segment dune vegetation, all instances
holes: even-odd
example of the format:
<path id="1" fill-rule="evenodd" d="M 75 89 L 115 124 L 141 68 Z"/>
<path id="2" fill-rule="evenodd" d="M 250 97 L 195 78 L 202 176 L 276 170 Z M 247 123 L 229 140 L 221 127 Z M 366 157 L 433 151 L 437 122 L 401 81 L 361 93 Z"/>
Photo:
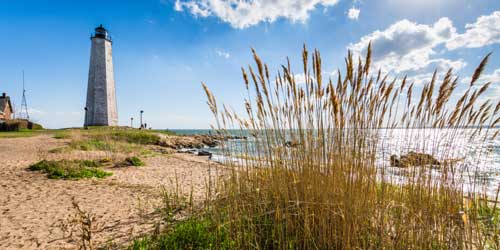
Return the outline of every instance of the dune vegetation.
<path id="1" fill-rule="evenodd" d="M 104 178 L 113 174 L 102 169 L 102 163 L 98 161 L 88 160 L 75 160 L 71 161 L 69 160 L 51 161 L 43 160 L 31 165 L 28 169 L 31 171 L 40 171 L 47 174 L 47 177 L 51 179 L 68 179 L 75 180 L 87 178 Z"/>
<path id="2" fill-rule="evenodd" d="M 345 60 L 345 71 L 338 71 L 335 79 L 323 79 L 321 55 L 318 51 L 311 53 L 304 48 L 302 53 L 305 83 L 297 83 L 289 61 L 283 66 L 275 78 L 271 78 L 268 66 L 253 52 L 256 66 L 241 70 L 248 96 L 244 101 L 246 113 L 240 114 L 219 103 L 207 86 L 203 85 L 208 97 L 208 104 L 216 119 L 215 129 L 224 134 L 235 128 L 254 135 L 254 140 L 244 145 L 242 153 L 231 149 L 231 144 L 223 145 L 227 157 L 246 155 L 238 162 L 229 160 L 225 163 L 233 169 L 228 177 L 210 185 L 206 203 L 192 214 L 197 215 L 178 223 L 161 233 L 137 240 L 132 249 L 500 249 L 500 215 L 497 198 L 488 197 L 480 188 L 465 190 L 461 180 L 466 164 L 457 160 L 447 160 L 456 156 L 454 149 L 437 142 L 446 141 L 449 146 L 480 138 L 484 142 L 498 136 L 500 102 L 494 103 L 482 97 L 491 84 L 478 81 L 488 61 L 489 54 L 480 63 L 463 93 L 457 93 L 457 86 L 462 83 L 450 68 L 439 81 L 437 72 L 422 86 L 417 86 L 406 78 L 392 79 L 381 71 L 372 72 L 370 46 L 363 60 L 355 58 L 350 52 Z M 380 164 L 379 157 L 387 134 L 404 129 L 399 146 L 404 153 L 413 150 L 421 153 L 410 152 L 411 157 L 422 155 L 436 162 L 431 164 L 422 160 L 407 163 L 403 181 L 395 181 L 386 174 L 395 168 L 389 165 L 389 155 L 383 155 L 384 163 Z M 424 140 L 411 149 L 409 139 L 426 131 L 439 131 L 433 140 Z M 422 153 L 433 153 L 433 158 Z M 444 160 L 438 164 L 434 158 Z M 478 153 L 476 158 L 486 157 Z"/>

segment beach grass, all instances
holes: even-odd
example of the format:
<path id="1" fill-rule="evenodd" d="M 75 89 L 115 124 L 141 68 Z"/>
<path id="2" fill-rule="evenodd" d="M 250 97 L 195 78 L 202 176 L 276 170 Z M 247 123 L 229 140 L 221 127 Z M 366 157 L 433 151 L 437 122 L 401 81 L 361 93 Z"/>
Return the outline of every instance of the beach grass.
<path id="1" fill-rule="evenodd" d="M 14 131 L 0 131 L 0 138 L 16 138 L 31 137 L 47 133 L 47 130 L 36 130 L 22 129 L 24 130 Z"/>
<path id="2" fill-rule="evenodd" d="M 71 138 L 71 130 L 57 130 L 59 131 L 55 131 L 53 137 L 56 139 L 67 139 Z"/>
<path id="3" fill-rule="evenodd" d="M 116 153 L 138 153 L 142 155 L 150 154 L 151 152 L 146 146 L 159 144 L 160 138 L 156 132 L 147 130 L 137 130 L 121 127 L 114 128 L 94 127 L 87 129 L 68 129 L 55 131 L 53 134 L 54 138 L 59 139 L 69 139 L 69 145 L 65 148 L 55 149 L 51 152 L 56 153 L 66 151 L 70 149 L 74 150 L 91 151 L 102 151 Z"/>
<path id="4" fill-rule="evenodd" d="M 215 129 L 224 134 L 233 129 L 249 131 L 256 140 L 242 147 L 246 156 L 239 163 L 229 160 L 224 164 L 235 169 L 230 176 L 211 187 L 213 196 L 208 200 L 206 210 L 218 226 L 226 228 L 235 249 L 500 249 L 500 225 L 496 216 L 498 209 L 498 196 L 491 198 L 480 188 L 465 190 L 460 180 L 466 170 L 476 168 L 449 159 L 455 156 L 454 148 L 446 145 L 468 144 L 481 138 L 483 142 L 498 136 L 500 102 L 482 98 L 491 84 L 478 81 L 490 55 L 482 59 L 462 94 L 456 91 L 459 81 L 450 68 L 439 81 L 437 70 L 431 80 L 419 86 L 405 77 L 395 80 L 381 71 L 373 71 L 371 64 L 371 49 L 369 45 L 365 58 L 359 60 L 350 51 L 345 60 L 345 69 L 337 72 L 334 79 L 323 79 L 322 62 L 319 51 L 310 52 L 304 47 L 302 54 L 305 83 L 297 83 L 289 61 L 284 64 L 276 77 L 272 78 L 268 67 L 254 51 L 255 67 L 241 68 L 247 94 L 243 103 L 246 112 L 238 113 L 218 103 L 213 93 L 203 83 L 209 106 L 216 120 Z M 430 154 L 443 160 L 436 175 L 430 174 L 432 167 L 423 162 L 412 167 L 400 180 L 386 175 L 396 167 L 389 165 L 389 155 L 385 155 L 385 163 L 380 164 L 377 160 L 386 136 L 404 129 L 399 146 L 401 154 L 415 151 L 423 155 Z M 444 131 L 415 145 L 411 138 L 424 137 L 428 131 Z M 224 151 L 228 159 L 237 154 L 228 143 Z M 476 153 L 477 160 L 486 156 L 487 152 Z M 465 156 L 475 149 L 468 148 Z M 221 245 L 212 247 L 217 250 Z"/>
<path id="5" fill-rule="evenodd" d="M 191 249 L 228 249 L 226 250 L 233 249 L 229 238 L 227 232 L 217 229 L 217 225 L 214 221 L 207 217 L 201 218 L 195 218 L 193 217 L 175 224 L 173 228 L 168 231 L 158 235 L 148 236 L 135 240 L 133 244 L 128 248 L 132 250 L 143 250 L 166 249 L 178 250 Z"/>
<path id="6" fill-rule="evenodd" d="M 132 157 L 128 157 L 125 159 L 125 163 L 131 166 L 135 166 L 137 167 L 144 166 L 145 164 L 139 157 L 135 156 L 130 156 Z"/>
<path id="7" fill-rule="evenodd" d="M 67 160 L 53 161 L 43 160 L 31 165 L 28 169 L 31 171 L 40 171 L 46 174 L 48 178 L 53 179 L 66 179 L 75 180 L 91 178 L 104 178 L 112 175 L 112 173 L 105 171 L 101 169 L 102 165 L 100 162 L 91 160 Z"/>

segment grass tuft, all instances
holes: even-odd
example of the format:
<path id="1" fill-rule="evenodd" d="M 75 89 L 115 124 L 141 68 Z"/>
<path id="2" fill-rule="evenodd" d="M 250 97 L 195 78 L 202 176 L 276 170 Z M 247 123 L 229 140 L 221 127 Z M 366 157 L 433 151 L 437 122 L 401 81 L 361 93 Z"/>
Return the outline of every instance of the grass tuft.
<path id="1" fill-rule="evenodd" d="M 53 136 L 56 139 L 67 139 L 71 138 L 71 131 L 66 130 L 62 130 L 60 131 L 56 131 Z"/>
<path id="2" fill-rule="evenodd" d="M 131 156 L 133 157 L 127 157 L 125 160 L 126 164 L 130 165 L 131 166 L 144 166 L 145 164 L 141 159 L 135 156 Z"/>
<path id="3" fill-rule="evenodd" d="M 31 171 L 40 171 L 47 174 L 47 177 L 51 179 L 68 179 L 75 180 L 87 178 L 104 178 L 113 174 L 105 171 L 101 169 L 102 164 L 99 162 L 88 160 L 75 160 L 71 161 L 69 160 L 53 161 L 43 160 L 31 165 L 28 169 Z"/>
<path id="4" fill-rule="evenodd" d="M 81 150 L 86 151 L 96 151 L 94 150 L 101 151 L 110 151 L 114 150 L 114 148 L 112 144 L 108 142 L 102 140 L 96 139 L 91 139 L 85 140 L 86 139 L 82 140 L 73 141 L 70 143 L 70 147 Z"/>
<path id="5" fill-rule="evenodd" d="M 194 217 L 178 223 L 170 230 L 159 235 L 149 236 L 135 240 L 130 248 L 133 250 L 151 250 L 162 249 L 181 250 L 188 249 L 199 250 L 222 249 L 233 249 L 231 241 L 228 236 L 227 232 L 222 229 L 217 229 L 217 224 L 212 220 L 208 218 L 196 218 Z"/>

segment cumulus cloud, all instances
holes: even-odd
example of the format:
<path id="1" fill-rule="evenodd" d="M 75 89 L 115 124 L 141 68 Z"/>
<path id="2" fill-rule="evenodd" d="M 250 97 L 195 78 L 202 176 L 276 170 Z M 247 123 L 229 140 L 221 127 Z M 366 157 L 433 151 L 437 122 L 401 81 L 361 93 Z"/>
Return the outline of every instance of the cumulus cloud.
<path id="1" fill-rule="evenodd" d="M 495 70 L 490 74 L 486 74 L 480 77 L 478 81 L 491 82 L 496 85 L 500 84 L 500 68 Z M 470 82 L 470 78 L 469 77 L 468 82 Z"/>
<path id="2" fill-rule="evenodd" d="M 226 59 L 229 59 L 230 55 L 228 52 L 218 49 L 216 49 L 215 52 L 219 57 L 222 57 Z"/>
<path id="3" fill-rule="evenodd" d="M 491 73 L 489 74 L 484 74 L 479 78 L 477 82 L 480 84 L 484 84 L 488 82 L 492 83 L 490 86 L 489 90 L 487 91 L 483 97 L 484 98 L 497 98 L 500 94 L 500 68 L 498 68 Z M 469 84 L 471 80 L 471 77 L 467 77 L 460 81 L 464 84 Z"/>
<path id="4" fill-rule="evenodd" d="M 204 1 L 197 2 L 191 1 L 182 2 L 178 0 L 176 0 L 174 7 L 174 10 L 178 11 L 182 11 L 185 9 L 189 11 L 192 14 L 196 16 L 205 17 L 209 16 L 211 13 L 208 7 Z"/>
<path id="5" fill-rule="evenodd" d="M 467 48 L 476 48 L 485 46 L 490 45 L 496 43 L 500 43 L 500 11 L 496 11 L 489 15 L 485 16 L 481 16 L 477 19 L 475 23 L 467 24 L 465 25 L 466 30 L 463 34 L 459 34 L 455 36 L 447 42 L 446 47 L 451 50 L 464 47 Z"/>
<path id="6" fill-rule="evenodd" d="M 273 22 L 279 18 L 289 19 L 293 22 L 304 22 L 309 18 L 309 13 L 319 5 L 326 7 L 332 6 L 336 4 L 339 0 L 249 0 L 245 1 L 237 0 L 176 0 L 174 7 L 175 11 L 187 11 L 193 15 L 199 17 L 215 16 L 228 23 L 235 28 L 243 29 L 263 22 Z"/>
<path id="7" fill-rule="evenodd" d="M 395 73 L 425 74 L 431 69 L 436 68 L 441 71 L 444 71 L 451 67 L 458 71 L 467 65 L 463 59 L 453 60 L 440 57 L 436 50 L 444 47 L 444 52 L 461 48 L 474 48 L 486 46 L 496 43 L 500 43 L 500 11 L 496 11 L 491 14 L 478 17 L 474 23 L 465 25 L 465 33 L 458 33 L 451 20 L 445 17 L 430 25 L 420 24 L 406 20 L 401 20 L 393 24 L 385 30 L 377 30 L 361 38 L 359 42 L 349 45 L 348 48 L 352 50 L 356 56 L 364 55 L 370 41 L 372 42 L 373 60 L 375 68 L 390 69 Z"/>
<path id="8" fill-rule="evenodd" d="M 349 47 L 355 54 L 360 55 L 365 54 L 368 45 L 370 41 L 372 42 L 373 60 L 376 68 L 391 69 L 396 73 L 422 70 L 429 66 L 435 65 L 439 67 L 452 66 L 458 68 L 462 68 L 466 64 L 462 61 L 453 61 L 441 58 L 432 58 L 437 54 L 435 48 L 439 45 L 443 44 L 456 35 L 456 31 L 450 19 L 446 18 L 441 18 L 432 25 L 418 24 L 405 19 L 397 22 L 393 24 L 388 28 L 382 31 L 378 30 L 361 38 L 359 42 L 355 44 L 351 44 Z"/>
<path id="9" fill-rule="evenodd" d="M 347 15 L 349 19 L 354 20 L 358 20 L 360 12 L 360 9 L 358 9 L 354 7 L 353 7 L 349 9 Z"/>

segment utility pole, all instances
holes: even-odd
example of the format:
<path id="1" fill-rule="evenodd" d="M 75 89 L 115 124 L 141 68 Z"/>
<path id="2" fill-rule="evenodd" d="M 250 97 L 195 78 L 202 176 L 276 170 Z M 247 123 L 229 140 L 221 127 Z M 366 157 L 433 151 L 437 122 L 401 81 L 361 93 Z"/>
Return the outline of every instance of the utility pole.
<path id="1" fill-rule="evenodd" d="M 140 110 L 140 127 L 142 130 L 143 126 L 143 115 L 144 111 L 142 110 Z"/>
<path id="2" fill-rule="evenodd" d="M 88 108 L 86 107 L 84 107 L 85 113 L 85 121 L 87 121 L 87 116 Z M 86 122 L 84 124 L 84 129 L 88 129 L 88 126 Z"/>

